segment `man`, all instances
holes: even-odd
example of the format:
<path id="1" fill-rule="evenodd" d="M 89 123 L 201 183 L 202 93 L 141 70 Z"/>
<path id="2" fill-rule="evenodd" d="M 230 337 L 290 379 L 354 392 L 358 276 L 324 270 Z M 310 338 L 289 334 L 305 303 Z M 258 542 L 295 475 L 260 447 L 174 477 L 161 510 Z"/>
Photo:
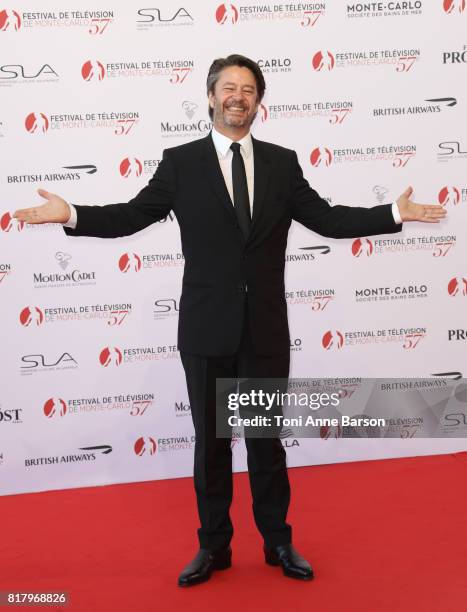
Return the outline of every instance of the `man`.
<path id="1" fill-rule="evenodd" d="M 380 205 L 369 209 L 329 205 L 306 182 L 294 151 L 254 139 L 249 131 L 265 91 L 264 78 L 256 62 L 237 54 L 213 61 L 207 79 L 207 91 L 213 130 L 209 137 L 163 151 L 163 158 L 153 178 L 131 202 L 94 207 L 72 206 L 56 195 L 39 190 L 47 202 L 41 206 L 17 211 L 15 217 L 29 223 L 57 222 L 66 225 L 66 234 L 112 238 L 132 234 L 159 220 L 173 210 L 180 226 L 185 266 L 179 313 L 178 344 L 185 372 L 196 437 L 194 464 L 194 481 L 201 527 L 198 531 L 200 550 L 179 576 L 179 586 L 193 585 L 209 579 L 213 570 L 230 568 L 233 527 L 228 514 L 232 497 L 232 462 L 230 440 L 216 437 L 215 410 L 215 378 L 257 377 L 288 378 L 290 343 L 284 287 L 285 244 L 292 219 L 327 237 L 348 238 L 401 231 L 401 222 L 416 220 L 435 223 L 445 216 L 443 207 L 414 204 L 410 199 L 411 187 L 392 205 Z M 285 522 L 290 498 L 285 451 L 277 438 L 245 438 L 255 522 L 264 540 L 265 562 L 282 567 L 284 575 L 309 581 L 314 576 L 311 567 L 292 546 L 291 526 Z"/>

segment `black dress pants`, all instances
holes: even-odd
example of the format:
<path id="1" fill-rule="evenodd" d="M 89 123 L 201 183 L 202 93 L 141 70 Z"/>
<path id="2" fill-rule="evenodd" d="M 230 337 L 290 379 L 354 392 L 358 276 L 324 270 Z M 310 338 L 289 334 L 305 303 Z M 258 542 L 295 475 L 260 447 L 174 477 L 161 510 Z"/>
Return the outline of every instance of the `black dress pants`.
<path id="1" fill-rule="evenodd" d="M 290 353 L 272 356 L 256 354 L 252 344 L 246 307 L 242 338 L 237 354 L 230 356 L 210 357 L 181 352 L 181 359 L 185 370 L 188 392 L 196 438 L 194 457 L 194 482 L 201 526 L 198 532 L 200 547 L 215 550 L 228 546 L 233 534 L 233 528 L 229 513 L 233 492 L 231 439 L 216 437 L 216 378 L 289 378 Z M 290 489 L 286 465 L 286 453 L 279 438 L 246 438 L 247 460 L 255 522 L 268 547 L 291 543 L 291 526 L 285 522 L 290 499 Z"/>

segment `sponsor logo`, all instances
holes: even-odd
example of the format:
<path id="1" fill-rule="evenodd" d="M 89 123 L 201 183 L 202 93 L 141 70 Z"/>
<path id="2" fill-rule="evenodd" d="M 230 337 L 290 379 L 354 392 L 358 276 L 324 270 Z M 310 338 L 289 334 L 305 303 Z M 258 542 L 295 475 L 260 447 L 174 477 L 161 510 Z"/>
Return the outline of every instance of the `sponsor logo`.
<path id="1" fill-rule="evenodd" d="M 403 349 L 409 350 L 416 348 L 419 344 L 427 335 L 427 327 L 414 327 L 412 328 L 404 328 L 357 330 L 347 331 L 333 330 L 329 330 L 324 333 L 321 342 L 322 347 L 326 350 L 338 350 L 345 347 L 372 344 L 376 344 L 401 343 Z"/>
<path id="2" fill-rule="evenodd" d="M 133 448 L 136 455 L 140 456 L 148 455 L 152 456 L 156 454 L 167 452 L 174 452 L 193 449 L 195 442 L 195 436 L 174 436 L 156 439 L 150 436 L 139 437 L 134 444 Z"/>
<path id="3" fill-rule="evenodd" d="M 199 138 L 206 135 L 212 129 L 212 122 L 203 118 L 194 120 L 198 107 L 196 103 L 189 101 L 184 101 L 181 106 L 181 109 L 189 120 L 189 122 L 183 121 L 170 121 L 166 120 L 160 122 L 161 137 L 166 138 L 171 137 L 192 138 Z"/>
<path id="4" fill-rule="evenodd" d="M 8 29 L 19 30 L 21 26 L 25 29 L 31 29 L 36 28 L 42 30 L 45 28 L 84 28 L 89 35 L 101 35 L 114 20 L 114 11 L 106 10 L 70 10 L 50 11 L 22 12 L 21 15 L 15 11 L 9 10 L 0 11 L 0 32 Z"/>
<path id="5" fill-rule="evenodd" d="M 157 444 L 153 437 L 140 437 L 135 441 L 134 446 L 134 451 L 136 455 L 140 456 L 148 455 L 152 455 L 156 454 L 157 448 Z"/>
<path id="6" fill-rule="evenodd" d="M 178 316 L 179 308 L 179 300 L 172 298 L 160 298 L 154 301 L 153 316 L 154 320 L 166 319 L 166 318 Z"/>
<path id="7" fill-rule="evenodd" d="M 32 113 L 28 114 L 25 120 L 25 127 L 27 132 L 31 134 L 44 134 L 48 131 L 50 122 L 47 116 L 43 113 L 39 112 L 40 113 Z"/>
<path id="8" fill-rule="evenodd" d="M 112 366 L 119 366 L 122 362 L 122 354 L 120 350 L 116 347 L 106 347 L 100 352 L 99 359 L 100 364 L 104 367 Z"/>
<path id="9" fill-rule="evenodd" d="M 282 121 L 290 119 L 294 120 L 299 119 L 304 119 L 308 120 L 313 118 L 324 119 L 332 125 L 341 125 L 351 114 L 353 110 L 353 102 L 349 100 L 337 100 L 330 101 L 291 103 L 283 103 L 269 104 L 267 107 L 262 104 L 259 110 L 260 116 L 262 122 L 278 120 Z"/>
<path id="10" fill-rule="evenodd" d="M 4 9 L 0 11 L 0 31 L 3 32 L 8 30 L 13 31 L 17 31 L 20 29 L 22 24 L 20 14 L 16 11 L 12 9 Z"/>
<path id="11" fill-rule="evenodd" d="M 35 288 L 56 288 L 69 287 L 88 286 L 96 284 L 96 271 L 83 271 L 78 268 L 71 270 L 67 270 L 69 263 L 70 265 L 71 255 L 58 251 L 55 255 L 56 262 L 62 271 L 57 273 L 51 271 L 46 273 L 42 272 L 33 272 L 33 283 Z"/>
<path id="12" fill-rule="evenodd" d="M 61 354 L 37 354 L 23 355 L 21 358 L 20 374 L 25 375 L 29 375 L 44 372 L 52 372 L 64 370 L 75 369 L 78 367 L 78 363 L 72 355 L 68 351 Z"/>
<path id="13" fill-rule="evenodd" d="M 112 446 L 106 444 L 104 445 L 91 446 L 85 447 L 81 447 L 77 450 L 87 452 L 79 453 L 75 453 L 64 455 L 49 456 L 36 458 L 25 458 L 25 467 L 41 467 L 54 464 L 73 463 L 81 463 L 94 462 L 102 455 L 106 455 L 112 452 Z"/>
<path id="14" fill-rule="evenodd" d="M 315 246 L 299 247 L 293 252 L 288 252 L 286 255 L 286 263 L 289 264 L 291 263 L 308 262 L 314 261 L 321 256 L 329 254 L 331 250 L 330 246 L 324 245 L 317 245 Z"/>
<path id="15" fill-rule="evenodd" d="M 464 329 L 449 329 L 448 332 L 448 341 L 467 341 L 467 329 L 463 330 Z"/>
<path id="16" fill-rule="evenodd" d="M 429 296 L 428 286 L 424 283 L 419 285 L 397 285 L 393 287 L 367 287 L 359 289 L 355 289 L 354 295 L 356 302 L 374 302 L 379 301 L 402 300 L 421 298 L 425 298 Z"/>
<path id="17" fill-rule="evenodd" d="M 25 83 L 35 83 L 58 82 L 59 78 L 58 73 L 54 70 L 50 64 L 45 64 L 33 68 L 29 65 L 26 67 L 20 64 L 5 64 L 0 66 L 0 86 L 9 86 Z"/>
<path id="18" fill-rule="evenodd" d="M 346 14 L 348 18 L 378 18 L 406 16 L 418 16 L 422 14 L 423 6 L 422 0 L 390 0 L 388 1 L 375 1 L 367 2 L 365 1 L 347 4 Z"/>
<path id="19" fill-rule="evenodd" d="M 454 160 L 463 159 L 461 160 L 467 159 L 467 151 L 465 146 L 458 141 L 447 141 L 439 143 L 438 147 L 437 158 L 439 162 L 448 162 Z"/>
<path id="20" fill-rule="evenodd" d="M 36 326 L 40 326 L 44 321 L 44 314 L 42 310 L 37 307 L 33 306 L 28 306 L 23 308 L 20 314 L 19 318 L 20 322 L 23 327 Z"/>
<path id="21" fill-rule="evenodd" d="M 5 212 L 0 218 L 0 227 L 3 232 L 7 233 L 15 230 L 19 232 L 23 230 L 25 225 L 24 221 L 19 221 L 13 217 L 10 212 Z"/>
<path id="22" fill-rule="evenodd" d="M 467 45 L 463 45 L 462 49 L 451 51 L 443 51 L 442 62 L 444 64 L 463 64 L 467 63 Z"/>
<path id="23" fill-rule="evenodd" d="M 155 397 L 154 393 L 129 393 L 117 395 L 83 397 L 73 398 L 65 400 L 61 398 L 51 398 L 46 401 L 43 407 L 44 414 L 49 418 L 61 416 L 69 418 L 78 415 L 96 413 L 122 411 L 128 412 L 130 416 L 142 416 L 150 412 L 155 403 Z"/>
<path id="24" fill-rule="evenodd" d="M 72 321 L 80 321 L 103 320 L 109 326 L 121 326 L 127 318 L 132 312 L 132 303 L 124 303 L 112 304 L 103 303 L 86 305 L 75 304 L 71 306 L 54 306 L 40 307 L 30 306 L 26 307 L 21 311 L 19 319 L 21 324 L 25 327 L 29 327 L 38 326 L 43 324 L 60 323 Z"/>
<path id="25" fill-rule="evenodd" d="M 156 8 L 146 8 L 138 9 L 137 13 L 139 17 L 136 21 L 138 31 L 139 30 L 150 30 L 155 27 L 180 26 L 190 26 L 194 25 L 194 19 L 185 7 L 181 7 L 175 10 L 171 8 L 166 8 L 162 9 Z"/>
<path id="26" fill-rule="evenodd" d="M 22 409 L 18 408 L 12 409 L 4 409 L 0 403 L 0 427 L 6 423 L 21 423 L 23 422 L 21 418 Z"/>
<path id="27" fill-rule="evenodd" d="M 336 297 L 334 289 L 328 288 L 330 289 L 301 289 L 294 291 L 287 291 L 285 294 L 287 304 L 292 306 L 299 305 L 307 305 L 312 311 L 317 312 L 325 310 L 328 306 L 328 305 L 334 301 Z"/>
<path id="28" fill-rule="evenodd" d="M 463 13 L 466 7 L 466 0 L 443 0 L 443 9 L 446 14 L 458 14 Z"/>
<path id="29" fill-rule="evenodd" d="M 461 202 L 463 203 L 467 202 L 467 188 L 465 187 L 460 188 L 455 186 L 444 186 L 439 192 L 438 197 L 438 202 L 444 206 L 451 205 L 458 206 Z"/>
<path id="30" fill-rule="evenodd" d="M 0 284 L 5 281 L 5 280 L 12 272 L 12 267 L 10 263 L 0 263 Z"/>
<path id="31" fill-rule="evenodd" d="M 353 241 L 351 247 L 351 251 L 353 256 L 361 260 L 374 256 L 393 253 L 401 253 L 413 251 L 427 251 L 434 257 L 446 257 L 456 245 L 457 239 L 455 235 L 437 236 L 424 235 L 420 236 L 403 238 L 377 239 L 360 238 Z"/>
<path id="32" fill-rule="evenodd" d="M 292 72 L 292 62 L 291 58 L 261 58 L 256 60 L 264 74 L 272 73 L 285 72 Z"/>
<path id="33" fill-rule="evenodd" d="M 39 172 L 32 174 L 10 175 L 6 175 L 7 183 L 32 183 L 55 182 L 78 181 L 82 179 L 84 175 L 91 175 L 97 173 L 97 167 L 92 164 L 88 164 L 82 165 L 63 166 L 62 169 L 67 171 L 57 170 L 51 170 L 45 173 Z M 50 226 L 52 224 L 46 224 Z"/>
<path id="34" fill-rule="evenodd" d="M 157 253 L 140 255 L 135 253 L 128 252 L 121 255 L 118 262 L 118 266 L 121 272 L 130 274 L 138 272 L 142 269 L 148 269 L 166 267 L 179 267 L 184 265 L 184 259 L 183 254 L 179 252 L 171 253 Z"/>
<path id="35" fill-rule="evenodd" d="M 409 49 L 403 48 L 398 49 L 373 49 L 353 51 L 332 51 L 328 49 L 319 49 L 312 55 L 311 66 L 315 72 L 330 72 L 336 69 L 345 69 L 359 67 L 378 66 L 387 66 L 392 67 L 397 73 L 405 73 L 411 71 L 415 65 L 419 62 L 421 55 L 420 49 L 414 48 Z"/>
<path id="36" fill-rule="evenodd" d="M 25 123 L 27 131 L 29 126 L 33 133 L 45 127 L 44 131 L 51 130 L 110 129 L 114 135 L 121 136 L 127 136 L 139 122 L 142 114 L 138 111 L 121 111 L 105 110 L 107 111 L 89 112 L 85 113 L 77 112 L 70 112 L 58 114 L 53 114 L 49 116 L 40 113 L 41 117 L 36 118 L 36 114 L 29 114 Z M 88 166 L 75 166 L 72 168 L 88 168 Z"/>
<path id="37" fill-rule="evenodd" d="M 43 410 L 44 415 L 48 418 L 58 417 L 62 417 L 66 415 L 67 411 L 67 407 L 65 401 L 60 398 L 56 397 L 54 398 L 50 398 L 44 403 Z"/>
<path id="38" fill-rule="evenodd" d="M 99 363 L 104 367 L 118 367 L 123 365 L 146 361 L 156 361 L 179 358 L 179 353 L 176 345 L 161 345 L 159 346 L 131 347 L 120 348 L 113 346 L 104 347 L 99 354 Z"/>
<path id="39" fill-rule="evenodd" d="M 377 200 L 380 204 L 384 202 L 388 193 L 388 188 L 379 185 L 375 185 L 372 190 L 375 195 Z"/>
<path id="40" fill-rule="evenodd" d="M 295 21 L 301 27 L 313 28 L 326 13 L 326 2 L 321 2 L 310 2 L 298 4 L 264 4 L 243 5 L 228 3 L 220 4 L 217 8 L 215 14 L 215 19 L 219 25 L 235 25 L 238 21 L 255 23 L 260 22 L 265 22 L 291 20 Z"/>
<path id="41" fill-rule="evenodd" d="M 400 106 L 377 108 L 373 108 L 372 113 L 373 117 L 379 118 L 384 117 L 405 116 L 410 118 L 441 113 L 442 111 L 457 105 L 457 98 L 435 98 L 425 100 L 426 104 L 421 103 L 416 105 Z"/>
<path id="42" fill-rule="evenodd" d="M 99 61 L 88 60 L 82 65 L 81 72 L 82 77 L 86 82 L 93 81 L 102 81 L 105 76 L 105 69 L 102 63 Z"/>
<path id="43" fill-rule="evenodd" d="M 467 279 L 463 277 L 455 277 L 449 280 L 447 287 L 448 293 L 451 297 L 461 296 L 467 296 Z"/>
<path id="44" fill-rule="evenodd" d="M 176 417 L 182 417 L 191 415 L 191 406 L 183 401 L 179 401 L 181 402 L 175 402 L 174 405 L 174 412 Z"/>
<path id="45" fill-rule="evenodd" d="M 356 257 L 370 257 L 373 253 L 373 243 L 369 239 L 365 238 L 360 238 L 353 241 L 351 249 L 352 249 L 352 254 Z"/>
<path id="46" fill-rule="evenodd" d="M 328 148 L 324 147 L 318 147 L 313 149 L 310 155 L 310 162 L 313 167 L 326 166 L 326 167 L 330 166 L 333 160 L 333 156 L 331 152 Z"/>
<path id="47" fill-rule="evenodd" d="M 223 25 L 227 23 L 235 24 L 238 20 L 238 10 L 233 4 L 229 3 L 225 3 L 218 6 L 216 10 L 215 17 L 218 24 Z"/>
<path id="48" fill-rule="evenodd" d="M 344 338 L 342 333 L 338 330 L 329 330 L 324 333 L 322 340 L 322 344 L 323 348 L 327 350 L 333 349 L 341 349 L 344 344 Z"/>
<path id="49" fill-rule="evenodd" d="M 94 58 L 85 61 L 81 68 L 81 76 L 85 81 L 98 83 L 108 79 L 126 78 L 162 77 L 172 84 L 180 84 L 184 82 L 188 76 L 194 69 L 194 61 L 190 59 L 181 59 L 138 61 L 121 61 L 103 62 Z"/>
<path id="50" fill-rule="evenodd" d="M 402 145 L 383 145 L 371 147 L 355 147 L 339 149 L 333 149 L 323 146 L 316 147 L 311 151 L 310 158 L 311 165 L 316 168 L 321 167 L 328 167 L 332 164 L 341 163 L 370 162 L 376 162 L 387 161 L 392 162 L 392 166 L 396 168 L 401 168 L 406 166 L 410 160 L 416 156 L 417 148 L 415 144 L 406 144 Z"/>
<path id="51" fill-rule="evenodd" d="M 120 175 L 125 178 L 127 178 L 132 175 L 137 177 L 141 176 L 142 172 L 142 165 L 139 159 L 131 157 L 133 158 L 124 158 L 121 162 L 119 167 Z"/>
<path id="52" fill-rule="evenodd" d="M 303 340 L 300 338 L 291 338 L 290 343 L 290 351 L 296 351 L 294 352 L 302 351 L 303 349 Z"/>

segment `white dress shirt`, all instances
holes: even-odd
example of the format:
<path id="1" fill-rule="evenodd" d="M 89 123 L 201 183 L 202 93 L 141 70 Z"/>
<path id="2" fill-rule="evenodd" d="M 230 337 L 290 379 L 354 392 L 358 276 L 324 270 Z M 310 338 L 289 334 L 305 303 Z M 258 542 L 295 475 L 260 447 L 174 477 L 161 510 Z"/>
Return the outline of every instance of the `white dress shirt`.
<path id="1" fill-rule="evenodd" d="M 212 128 L 212 137 L 225 183 L 232 202 L 233 204 L 232 167 L 232 163 L 233 153 L 230 146 L 234 141 Z M 250 131 L 248 134 L 238 141 L 241 146 L 240 151 L 244 161 L 249 195 L 251 216 L 253 216 L 254 178 L 254 158 L 252 138 Z M 71 204 L 69 204 L 71 211 L 70 218 L 64 225 L 75 230 L 77 223 L 77 213 L 75 207 Z M 397 204 L 393 202 L 392 207 L 392 212 L 395 223 L 400 224 L 402 221 Z"/>
<path id="2" fill-rule="evenodd" d="M 233 152 L 230 147 L 234 141 L 218 132 L 213 127 L 212 132 L 212 138 L 215 146 L 223 176 L 232 202 L 233 203 L 232 166 Z M 244 162 L 248 188 L 251 216 L 253 216 L 254 180 L 254 168 L 253 145 L 250 131 L 249 133 L 237 142 L 241 145 L 240 151 Z"/>

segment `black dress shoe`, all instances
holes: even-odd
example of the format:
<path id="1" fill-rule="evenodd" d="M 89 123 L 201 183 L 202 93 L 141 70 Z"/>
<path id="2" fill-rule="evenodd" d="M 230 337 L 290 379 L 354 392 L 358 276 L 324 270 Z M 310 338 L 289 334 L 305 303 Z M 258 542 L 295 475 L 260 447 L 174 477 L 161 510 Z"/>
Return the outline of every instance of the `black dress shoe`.
<path id="1" fill-rule="evenodd" d="M 215 552 L 207 549 L 200 548 L 196 556 L 183 570 L 178 579 L 178 586 L 191 586 L 209 580 L 213 570 L 222 570 L 231 567 L 231 561 L 232 551 L 230 546 Z"/>
<path id="2" fill-rule="evenodd" d="M 291 544 L 286 544 L 271 548 L 264 547 L 265 559 L 266 563 L 273 566 L 281 566 L 285 576 L 291 577 L 303 580 L 311 580 L 314 576 L 313 571 L 310 565 L 294 548 Z"/>

